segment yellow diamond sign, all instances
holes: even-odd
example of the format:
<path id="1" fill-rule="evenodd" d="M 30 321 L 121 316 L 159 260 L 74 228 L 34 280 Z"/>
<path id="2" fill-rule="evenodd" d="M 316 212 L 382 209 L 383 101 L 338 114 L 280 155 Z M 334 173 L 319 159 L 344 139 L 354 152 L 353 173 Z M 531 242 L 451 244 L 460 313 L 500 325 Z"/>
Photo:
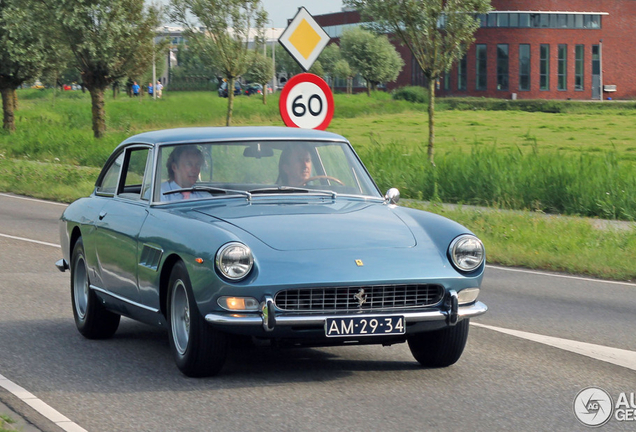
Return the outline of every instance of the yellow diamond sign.
<path id="1" fill-rule="evenodd" d="M 294 18 L 285 30 L 279 39 L 279 43 L 283 46 L 305 71 L 309 70 L 324 48 L 328 43 L 330 38 L 327 34 L 308 12 L 304 7 L 301 7 Z"/>

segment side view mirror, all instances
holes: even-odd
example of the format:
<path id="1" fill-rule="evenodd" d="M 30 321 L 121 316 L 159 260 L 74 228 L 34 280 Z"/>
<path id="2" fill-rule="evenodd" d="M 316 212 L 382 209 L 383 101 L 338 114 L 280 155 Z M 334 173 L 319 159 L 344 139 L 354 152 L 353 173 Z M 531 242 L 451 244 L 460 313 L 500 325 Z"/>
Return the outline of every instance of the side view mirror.
<path id="1" fill-rule="evenodd" d="M 386 193 L 384 198 L 386 199 L 384 200 L 390 204 L 397 204 L 400 198 L 400 193 L 398 189 L 396 188 L 390 188 Z"/>

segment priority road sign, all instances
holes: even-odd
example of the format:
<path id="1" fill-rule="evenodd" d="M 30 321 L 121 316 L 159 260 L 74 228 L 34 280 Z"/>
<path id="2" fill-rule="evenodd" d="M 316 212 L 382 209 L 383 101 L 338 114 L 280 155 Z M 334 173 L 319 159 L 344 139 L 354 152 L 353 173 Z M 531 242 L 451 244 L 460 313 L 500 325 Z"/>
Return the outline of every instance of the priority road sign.
<path id="1" fill-rule="evenodd" d="M 304 7 L 300 7 L 297 14 L 279 38 L 279 42 L 300 65 L 304 71 L 308 71 L 330 40 L 329 36 L 315 20 Z"/>
<path id="2" fill-rule="evenodd" d="M 286 84 L 282 91 L 279 103 L 279 107 L 282 119 L 287 126 L 308 129 L 316 129 L 325 130 L 333 117 L 334 109 L 334 103 L 333 96 L 329 87 L 325 81 L 316 75 L 307 73 L 302 73 L 292 77 Z"/>

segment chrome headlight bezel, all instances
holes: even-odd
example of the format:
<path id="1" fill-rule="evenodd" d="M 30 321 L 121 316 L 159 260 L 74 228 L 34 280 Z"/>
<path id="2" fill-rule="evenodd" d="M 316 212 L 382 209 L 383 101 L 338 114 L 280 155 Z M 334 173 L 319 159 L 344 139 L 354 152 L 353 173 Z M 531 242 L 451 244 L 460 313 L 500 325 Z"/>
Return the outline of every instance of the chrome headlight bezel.
<path id="1" fill-rule="evenodd" d="M 253 267 L 254 262 L 253 255 L 250 248 L 244 244 L 239 242 L 228 242 L 219 248 L 216 254 L 215 263 L 217 271 L 225 278 L 234 282 L 239 281 L 248 276 Z"/>
<path id="2" fill-rule="evenodd" d="M 485 249 L 482 242 L 475 236 L 470 234 L 464 234 L 455 238 L 451 243 L 449 247 L 449 254 L 452 263 L 457 270 L 468 273 L 477 270 L 483 263 L 485 259 Z"/>

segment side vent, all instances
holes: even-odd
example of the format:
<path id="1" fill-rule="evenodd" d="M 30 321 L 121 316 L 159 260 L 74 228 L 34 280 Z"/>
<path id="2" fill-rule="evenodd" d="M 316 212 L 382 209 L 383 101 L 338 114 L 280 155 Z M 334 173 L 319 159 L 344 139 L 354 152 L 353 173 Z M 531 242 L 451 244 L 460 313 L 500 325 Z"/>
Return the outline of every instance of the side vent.
<path id="1" fill-rule="evenodd" d="M 146 244 L 144 244 L 142 249 L 140 261 L 139 265 L 149 268 L 157 272 L 159 262 L 160 262 L 163 252 L 163 250 L 154 247 Z"/>

